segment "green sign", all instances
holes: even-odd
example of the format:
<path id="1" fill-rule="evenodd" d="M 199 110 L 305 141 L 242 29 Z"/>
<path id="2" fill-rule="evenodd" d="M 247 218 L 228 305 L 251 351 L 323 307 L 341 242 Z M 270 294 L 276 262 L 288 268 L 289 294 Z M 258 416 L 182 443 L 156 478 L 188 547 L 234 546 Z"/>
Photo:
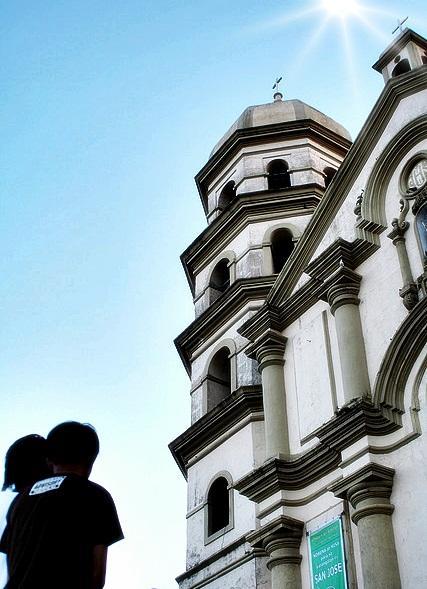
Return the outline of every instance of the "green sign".
<path id="1" fill-rule="evenodd" d="M 309 533 L 309 543 L 311 578 L 312 589 L 347 589 L 342 523 L 340 517 L 317 530 Z"/>

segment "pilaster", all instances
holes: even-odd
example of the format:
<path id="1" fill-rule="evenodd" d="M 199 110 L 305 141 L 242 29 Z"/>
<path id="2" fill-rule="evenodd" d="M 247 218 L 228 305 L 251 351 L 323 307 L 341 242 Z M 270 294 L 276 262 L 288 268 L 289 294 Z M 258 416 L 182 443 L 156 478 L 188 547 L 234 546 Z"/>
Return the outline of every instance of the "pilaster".
<path id="1" fill-rule="evenodd" d="M 396 249 L 398 256 L 399 263 L 403 284 L 402 288 L 398 291 L 400 296 L 406 309 L 410 310 L 418 303 L 418 288 L 413 278 L 406 246 L 406 241 L 404 236 L 409 227 L 409 222 L 400 220 L 396 218 L 392 220 L 393 229 L 388 235 Z"/>
<path id="2" fill-rule="evenodd" d="M 391 516 L 395 508 L 390 501 L 394 474 L 394 470 L 380 465 L 371 463 L 329 488 L 336 496 L 349 501 L 353 507 L 352 520 L 357 526 L 361 557 L 361 563 L 365 589 L 400 589 L 401 585 Z"/>
<path id="3" fill-rule="evenodd" d="M 328 282 L 326 286 L 326 296 L 335 320 L 343 385 L 345 404 L 353 399 L 361 397 L 370 397 L 370 388 L 364 340 L 359 309 L 360 300 L 358 296 L 361 278 L 357 273 L 343 265 L 339 269 Z"/>
<path id="4" fill-rule="evenodd" d="M 285 516 L 280 516 L 259 530 L 249 535 L 247 539 L 253 547 L 261 547 L 267 552 L 269 559 L 267 562 L 267 566 L 271 572 L 271 589 L 301 589 L 301 578 L 300 565 L 302 558 L 300 551 L 300 547 L 304 525 L 301 521 Z"/>
<path id="5" fill-rule="evenodd" d="M 246 353 L 249 357 L 258 360 L 262 380 L 263 398 L 265 421 L 266 460 L 277 455 L 290 455 L 287 419 L 286 398 L 284 375 L 284 354 L 287 340 L 282 334 L 272 329 L 268 329 L 249 348 Z"/>

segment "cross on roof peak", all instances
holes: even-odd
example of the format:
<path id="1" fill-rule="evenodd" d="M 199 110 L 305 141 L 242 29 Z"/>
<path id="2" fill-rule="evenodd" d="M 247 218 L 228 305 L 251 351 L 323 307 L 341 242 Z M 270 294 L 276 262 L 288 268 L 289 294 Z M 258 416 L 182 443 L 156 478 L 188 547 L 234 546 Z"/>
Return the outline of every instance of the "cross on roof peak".
<path id="1" fill-rule="evenodd" d="M 396 33 L 399 29 L 401 33 L 403 30 L 403 24 L 407 21 L 409 17 L 408 16 L 401 20 L 399 19 L 397 19 L 397 26 L 392 32 L 392 34 Z"/>

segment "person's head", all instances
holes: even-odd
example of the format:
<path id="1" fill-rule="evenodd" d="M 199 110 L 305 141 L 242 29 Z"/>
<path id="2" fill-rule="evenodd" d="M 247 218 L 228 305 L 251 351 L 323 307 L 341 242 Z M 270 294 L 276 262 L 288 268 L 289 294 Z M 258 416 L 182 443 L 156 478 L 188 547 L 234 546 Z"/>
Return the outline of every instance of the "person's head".
<path id="1" fill-rule="evenodd" d="M 99 451 L 99 438 L 93 426 L 73 421 L 69 421 L 58 425 L 50 431 L 47 437 L 47 456 L 56 471 L 60 468 L 67 470 L 82 470 L 89 475 Z"/>
<path id="2" fill-rule="evenodd" d="M 30 486 L 36 481 L 49 476 L 50 472 L 47 462 L 47 444 L 45 438 L 36 434 L 31 434 L 19 439 L 12 444 L 6 453 L 5 462 L 4 481 L 2 490 L 11 489 L 18 492 L 22 492 L 25 488 Z"/>

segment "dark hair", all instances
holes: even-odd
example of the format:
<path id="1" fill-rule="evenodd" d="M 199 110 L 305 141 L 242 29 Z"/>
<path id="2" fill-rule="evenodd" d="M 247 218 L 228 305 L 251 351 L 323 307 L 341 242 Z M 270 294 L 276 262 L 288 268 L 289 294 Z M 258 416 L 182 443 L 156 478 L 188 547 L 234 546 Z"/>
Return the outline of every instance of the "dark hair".
<path id="1" fill-rule="evenodd" d="M 92 466 L 99 452 L 99 438 L 93 426 L 73 421 L 69 421 L 60 424 L 51 430 L 47 437 L 47 454 L 50 461 L 55 464 L 63 464 Z"/>
<path id="2" fill-rule="evenodd" d="M 47 444 L 45 438 L 36 434 L 31 434 L 17 440 L 11 445 L 6 454 L 5 460 L 4 481 L 2 490 L 11 489 L 20 492 L 37 481 L 50 475 L 50 471 L 47 464 Z"/>

